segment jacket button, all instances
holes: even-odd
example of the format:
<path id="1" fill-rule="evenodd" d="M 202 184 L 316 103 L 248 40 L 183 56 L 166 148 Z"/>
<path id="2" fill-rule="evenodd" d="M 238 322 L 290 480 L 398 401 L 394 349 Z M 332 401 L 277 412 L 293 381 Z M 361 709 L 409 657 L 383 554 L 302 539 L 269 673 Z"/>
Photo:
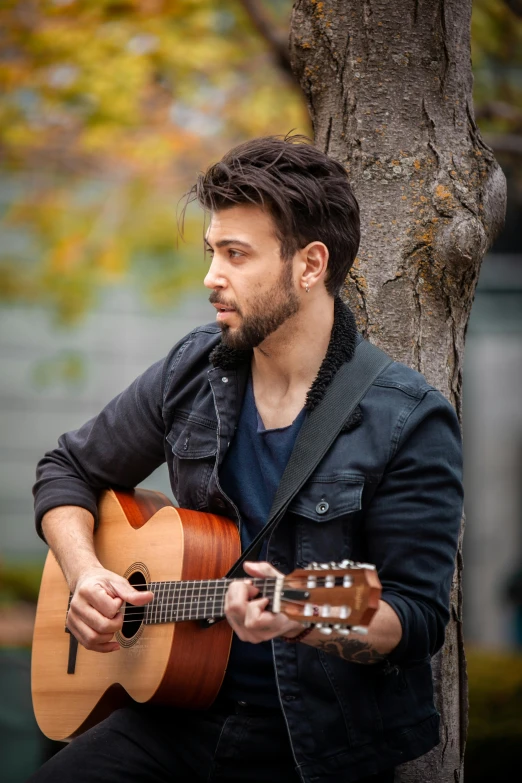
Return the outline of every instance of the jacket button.
<path id="1" fill-rule="evenodd" d="M 222 382 L 226 384 L 227 382 L 228 384 L 228 377 L 222 377 Z"/>
<path id="2" fill-rule="evenodd" d="M 329 509 L 329 503 L 323 500 L 316 505 L 316 512 L 321 515 L 326 514 Z"/>

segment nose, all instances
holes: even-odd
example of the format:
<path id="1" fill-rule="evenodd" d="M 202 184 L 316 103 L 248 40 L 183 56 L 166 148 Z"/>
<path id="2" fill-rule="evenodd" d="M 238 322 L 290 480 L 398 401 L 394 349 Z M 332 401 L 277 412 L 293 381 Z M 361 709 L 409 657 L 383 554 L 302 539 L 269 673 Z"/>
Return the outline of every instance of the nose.
<path id="1" fill-rule="evenodd" d="M 217 288 L 225 288 L 226 283 L 221 270 L 219 262 L 215 255 L 212 260 L 208 271 L 203 282 L 206 287 L 213 290 Z"/>

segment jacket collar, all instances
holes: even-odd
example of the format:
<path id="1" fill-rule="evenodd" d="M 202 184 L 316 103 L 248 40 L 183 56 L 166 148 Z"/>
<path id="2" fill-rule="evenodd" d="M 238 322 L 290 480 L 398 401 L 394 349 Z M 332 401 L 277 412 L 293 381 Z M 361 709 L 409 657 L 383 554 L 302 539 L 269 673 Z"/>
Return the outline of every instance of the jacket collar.
<path id="1" fill-rule="evenodd" d="M 342 364 L 351 360 L 357 344 L 358 336 L 355 319 L 351 311 L 343 302 L 339 296 L 334 299 L 334 321 L 328 348 L 318 373 L 307 394 L 305 405 L 306 410 L 313 410 L 322 399 L 335 374 Z M 211 351 L 209 359 L 214 366 L 226 370 L 237 369 L 251 362 L 252 351 L 242 351 L 227 347 L 222 341 Z"/>

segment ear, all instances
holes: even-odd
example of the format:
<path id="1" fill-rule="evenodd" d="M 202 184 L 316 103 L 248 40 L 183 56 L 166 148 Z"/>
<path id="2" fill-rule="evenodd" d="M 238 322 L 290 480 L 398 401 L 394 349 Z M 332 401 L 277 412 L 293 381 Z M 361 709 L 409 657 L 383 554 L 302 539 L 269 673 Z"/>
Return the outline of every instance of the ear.
<path id="1" fill-rule="evenodd" d="M 319 241 L 315 241 L 310 243 L 300 251 L 301 258 L 299 284 L 304 290 L 311 290 L 324 280 L 328 266 L 329 252 L 325 244 Z"/>

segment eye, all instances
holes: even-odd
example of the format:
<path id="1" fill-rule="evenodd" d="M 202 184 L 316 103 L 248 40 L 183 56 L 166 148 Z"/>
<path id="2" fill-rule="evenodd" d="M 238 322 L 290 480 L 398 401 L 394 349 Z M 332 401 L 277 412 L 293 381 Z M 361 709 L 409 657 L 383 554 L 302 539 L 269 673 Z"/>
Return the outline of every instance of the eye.
<path id="1" fill-rule="evenodd" d="M 243 253 L 240 252 L 236 250 L 230 249 L 229 250 L 229 254 L 231 258 L 239 258 L 243 256 Z"/>

